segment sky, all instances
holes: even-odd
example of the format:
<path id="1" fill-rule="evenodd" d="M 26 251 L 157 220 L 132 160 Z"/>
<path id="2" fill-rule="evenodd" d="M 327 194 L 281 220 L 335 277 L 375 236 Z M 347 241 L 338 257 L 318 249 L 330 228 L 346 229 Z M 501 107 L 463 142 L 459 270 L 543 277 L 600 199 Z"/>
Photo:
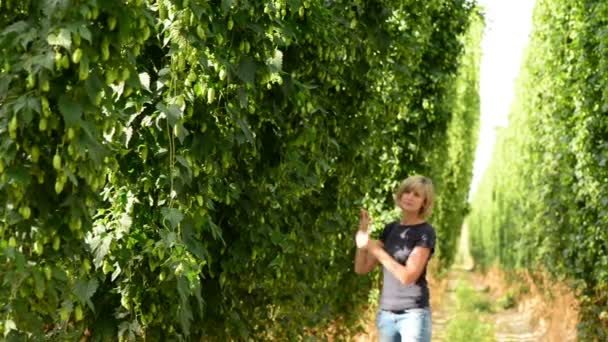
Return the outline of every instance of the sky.
<path id="1" fill-rule="evenodd" d="M 477 145 L 470 195 L 474 195 L 482 176 L 486 169 L 491 159 L 497 127 L 506 127 L 508 123 L 508 116 L 513 98 L 514 90 L 514 83 L 519 73 L 524 50 L 528 43 L 534 4 L 535 0 L 478 0 L 478 4 L 484 7 L 486 25 L 482 42 L 482 54 L 480 74 L 480 84 L 481 112 L 479 138 Z"/>

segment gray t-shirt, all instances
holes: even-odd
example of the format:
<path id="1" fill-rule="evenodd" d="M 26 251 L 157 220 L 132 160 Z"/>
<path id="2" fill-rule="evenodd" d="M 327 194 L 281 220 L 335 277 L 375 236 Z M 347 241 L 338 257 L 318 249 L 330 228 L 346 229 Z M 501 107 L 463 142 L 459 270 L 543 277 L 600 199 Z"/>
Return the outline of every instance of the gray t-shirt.
<path id="1" fill-rule="evenodd" d="M 399 264 L 405 265 L 410 254 L 416 246 L 431 248 L 431 256 L 434 252 L 436 235 L 432 226 L 426 222 L 414 225 L 403 225 L 398 222 L 393 222 L 386 225 L 383 231 L 380 239 L 384 244 L 384 248 L 388 254 L 392 256 Z M 406 286 L 402 285 L 390 271 L 383 267 L 383 285 L 380 302 L 380 309 L 390 311 L 429 307 L 429 292 L 426 277 L 426 273 L 427 265 L 425 265 L 423 272 L 417 281 L 413 284 Z"/>

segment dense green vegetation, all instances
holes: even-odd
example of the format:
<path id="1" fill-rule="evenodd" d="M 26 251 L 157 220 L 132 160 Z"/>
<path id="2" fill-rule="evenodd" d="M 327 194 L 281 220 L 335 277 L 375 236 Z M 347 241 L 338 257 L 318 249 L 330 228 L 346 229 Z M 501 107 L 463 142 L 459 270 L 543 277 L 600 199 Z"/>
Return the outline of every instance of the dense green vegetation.
<path id="1" fill-rule="evenodd" d="M 433 221 L 439 232 L 439 254 L 446 265 L 451 259 L 464 213 L 478 111 L 476 47 L 463 58 L 463 47 L 479 43 L 479 24 L 465 35 L 475 11 L 469 1 L 364 1 L 278 0 L 270 1 L 134 0 L 0 0 L 0 280 L 0 333 L 9 340 L 44 339 L 76 340 L 87 330 L 95 340 L 128 340 L 290 338 L 306 333 L 305 327 L 321 328 L 340 315 L 348 327 L 373 284 L 370 278 L 356 276 L 352 270 L 354 230 L 360 205 L 369 204 L 378 215 L 392 207 L 392 188 L 410 173 L 424 173 L 436 178 L 440 201 Z"/>
<path id="2" fill-rule="evenodd" d="M 442 142 L 446 139 L 447 144 L 438 145 L 437 151 L 432 154 L 432 160 L 433 169 L 429 171 L 440 192 L 432 218 L 433 223 L 439 228 L 439 257 L 443 266 L 448 266 L 453 263 L 463 221 L 469 210 L 468 203 L 469 190 L 472 176 L 474 158 L 478 135 L 480 109 L 479 86 L 479 71 L 481 55 L 481 43 L 484 27 L 483 19 L 480 14 L 474 14 L 469 29 L 463 40 L 465 51 L 462 58 L 458 75 L 451 93 L 451 98 L 448 103 L 453 115 L 446 131 L 446 137 L 437 141 Z"/>
<path id="3" fill-rule="evenodd" d="M 508 127 L 500 132 L 492 162 L 475 196 L 470 220 L 472 253 L 476 259 L 486 265 L 496 261 L 506 267 L 543 268 L 562 278 L 576 279 L 580 293 L 581 313 L 578 338 L 585 341 L 604 341 L 608 339 L 608 169 L 608 66 L 606 38 L 607 31 L 608 3 L 592 1 L 556 1 L 538 0 L 533 20 L 533 31 L 522 69 Z"/>

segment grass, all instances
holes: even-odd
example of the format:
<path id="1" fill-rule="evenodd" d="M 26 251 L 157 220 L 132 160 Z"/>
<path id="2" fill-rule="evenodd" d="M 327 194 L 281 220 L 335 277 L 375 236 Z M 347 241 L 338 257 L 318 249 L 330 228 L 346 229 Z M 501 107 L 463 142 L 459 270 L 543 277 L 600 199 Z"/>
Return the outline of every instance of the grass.
<path id="1" fill-rule="evenodd" d="M 485 314 L 493 313 L 492 304 L 487 297 L 471 288 L 469 284 L 462 280 L 457 284 L 456 291 L 456 302 L 455 311 L 451 313 L 452 316 L 446 327 L 446 340 L 452 342 L 468 342 L 472 341 L 481 342 L 488 342 L 495 341 L 493 325 L 485 322 L 480 318 Z"/>

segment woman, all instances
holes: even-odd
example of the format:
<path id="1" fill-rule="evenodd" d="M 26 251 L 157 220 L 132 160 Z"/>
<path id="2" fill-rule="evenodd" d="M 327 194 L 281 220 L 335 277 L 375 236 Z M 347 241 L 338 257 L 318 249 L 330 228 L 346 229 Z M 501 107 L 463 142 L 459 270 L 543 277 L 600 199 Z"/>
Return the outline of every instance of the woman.
<path id="1" fill-rule="evenodd" d="M 394 196 L 396 204 L 402 211 L 401 222 L 393 222 L 386 225 L 379 240 L 368 239 L 369 216 L 366 210 L 361 210 L 359 230 L 356 237 L 357 249 L 355 260 L 355 272 L 359 274 L 369 273 L 379 262 L 383 266 L 383 283 L 377 320 L 377 325 L 380 341 L 410 341 L 431 342 L 431 315 L 429 299 L 429 291 L 426 279 L 427 264 L 434 251 L 436 235 L 432 226 L 424 220 L 430 215 L 434 198 L 434 192 L 431 180 L 422 176 L 411 176 L 404 180 L 397 189 Z"/>

